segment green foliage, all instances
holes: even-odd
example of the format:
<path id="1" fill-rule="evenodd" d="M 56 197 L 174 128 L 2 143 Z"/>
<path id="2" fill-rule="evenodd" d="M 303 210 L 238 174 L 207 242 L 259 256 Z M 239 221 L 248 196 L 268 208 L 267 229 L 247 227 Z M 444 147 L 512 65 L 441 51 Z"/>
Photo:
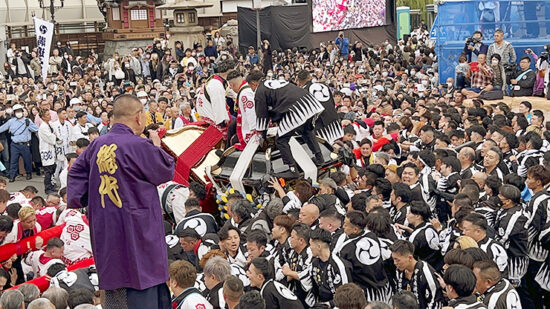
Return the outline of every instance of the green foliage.
<path id="1" fill-rule="evenodd" d="M 421 13 L 422 19 L 426 20 L 426 5 L 429 4 L 433 4 L 434 0 L 396 0 L 396 5 L 397 7 L 402 6 L 407 6 L 411 8 L 412 9 L 420 9 Z"/>

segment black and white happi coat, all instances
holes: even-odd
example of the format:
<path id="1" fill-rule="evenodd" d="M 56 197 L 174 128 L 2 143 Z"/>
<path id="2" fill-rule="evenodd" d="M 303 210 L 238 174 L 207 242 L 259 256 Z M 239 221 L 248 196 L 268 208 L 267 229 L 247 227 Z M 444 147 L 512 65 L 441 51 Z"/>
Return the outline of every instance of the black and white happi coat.
<path id="1" fill-rule="evenodd" d="M 223 286 L 224 282 L 220 282 L 210 290 L 205 291 L 204 290 L 203 295 L 213 307 L 213 309 L 225 309 L 226 305 L 226 303 L 223 294 Z"/>
<path id="2" fill-rule="evenodd" d="M 464 297 L 460 297 L 449 301 L 448 306 L 457 309 L 479 309 L 486 308 L 486 307 L 482 302 L 478 301 L 475 295 L 469 295 L 471 296 Z"/>
<path id="3" fill-rule="evenodd" d="M 508 278 L 512 280 L 519 280 L 524 276 L 527 271 L 529 261 L 528 252 L 528 233 L 525 227 L 527 220 L 521 205 L 517 205 L 508 209 L 499 209 L 496 216 L 495 225 L 496 235 L 495 240 L 499 242 L 506 249 L 508 256 L 508 269 L 509 273 Z"/>
<path id="4" fill-rule="evenodd" d="M 534 261 L 539 262 L 544 262 L 548 256 L 548 249 L 544 247 L 539 238 L 539 236 L 545 225 L 547 225 L 550 221 L 550 210 L 549 205 L 550 199 L 550 195 L 546 190 L 541 190 L 531 197 L 525 211 L 528 218 L 527 222 L 529 258 Z"/>
<path id="5" fill-rule="evenodd" d="M 397 290 L 406 290 L 412 292 L 416 297 L 419 302 L 419 308 L 438 309 L 443 307 L 444 299 L 441 288 L 438 281 L 437 282 L 436 271 L 429 264 L 423 261 L 419 260 L 415 266 L 412 278 L 409 280 L 402 271 L 397 271 Z"/>
<path id="6" fill-rule="evenodd" d="M 539 269 L 535 277 L 535 281 L 539 284 L 541 288 L 547 291 L 550 291 L 550 256 L 547 256 L 546 260 L 542 264 Z M 550 223 L 547 223 L 543 229 L 540 233 L 538 237 L 543 247 L 547 250 L 550 248 Z"/>
<path id="7" fill-rule="evenodd" d="M 415 255 L 420 259 L 425 261 L 434 267 L 439 271 L 443 266 L 443 259 L 440 252 L 441 248 L 440 240 L 439 235 L 431 223 L 423 222 L 415 228 L 409 237 L 409 241 L 414 244 L 415 250 Z"/>
<path id="8" fill-rule="evenodd" d="M 332 300 L 337 288 L 342 285 L 349 283 L 351 279 L 351 264 L 347 261 L 343 260 L 339 257 L 333 254 L 331 254 L 328 261 L 324 262 L 319 257 L 314 257 L 311 262 L 311 266 L 312 290 L 317 299 L 317 302 L 326 303 Z"/>
<path id="9" fill-rule="evenodd" d="M 447 223 L 447 227 L 439 232 L 439 236 L 441 248 L 441 255 L 444 256 L 448 251 L 452 249 L 457 238 L 460 237 L 462 232 L 458 226 L 455 218 L 451 218 Z"/>
<path id="10" fill-rule="evenodd" d="M 481 295 L 481 299 L 488 309 L 516 309 L 521 308 L 520 298 L 518 293 L 510 283 L 507 279 L 502 279 L 491 287 L 484 293 Z"/>
<path id="11" fill-rule="evenodd" d="M 341 245 L 337 245 L 335 249 L 338 253 L 339 257 L 351 263 L 352 267 L 352 282 L 356 283 L 364 290 L 367 301 L 377 301 L 388 302 L 391 296 L 391 288 L 385 272 L 384 267 L 381 247 L 377 235 L 367 230 L 355 235 L 347 236 L 345 241 Z"/>
<path id="12" fill-rule="evenodd" d="M 501 277 L 508 278 L 508 255 L 506 251 L 502 245 L 498 242 L 486 236 L 486 237 L 478 242 L 478 246 L 496 263 L 498 268 L 501 273 Z"/>
<path id="13" fill-rule="evenodd" d="M 542 165 L 543 157 L 544 153 L 542 151 L 534 149 L 527 149 L 518 154 L 517 157 L 518 167 L 517 174 L 522 177 L 527 177 L 527 171 L 529 167 L 537 165 Z"/>
<path id="14" fill-rule="evenodd" d="M 209 233 L 217 233 L 218 227 L 215 218 L 211 214 L 202 212 L 198 210 L 194 209 L 186 213 L 185 217 L 181 221 L 177 223 L 175 231 L 176 235 L 183 230 L 187 228 L 192 228 L 202 237 Z"/>
<path id="15" fill-rule="evenodd" d="M 287 264 L 292 271 L 296 271 L 298 274 L 299 280 L 292 280 L 287 282 L 289 288 L 300 300 L 304 304 L 306 304 L 311 307 L 315 304 L 315 296 L 312 291 L 311 262 L 313 257 L 310 247 L 305 247 L 299 254 L 294 250 L 289 251 L 288 260 L 285 260 L 283 265 L 277 265 L 277 260 L 274 260 L 276 271 L 276 279 L 281 279 L 277 281 L 285 281 L 286 277 L 282 274 L 282 270 L 280 266 Z"/>
<path id="16" fill-rule="evenodd" d="M 288 82 L 275 80 L 264 80 L 257 88 L 255 94 L 255 105 L 257 120 L 256 130 L 263 131 L 267 130 L 270 120 L 278 124 L 277 136 L 282 136 L 300 127 L 308 120 L 316 116 L 325 110 L 323 105 L 312 95 L 304 89 Z"/>
<path id="17" fill-rule="evenodd" d="M 308 82 L 304 87 L 309 93 L 323 105 L 324 111 L 320 114 L 318 116 L 315 122 L 315 128 L 316 134 L 330 143 L 330 144 L 344 136 L 344 134 L 335 106 L 333 96 L 329 88 L 325 84 Z"/>
<path id="18" fill-rule="evenodd" d="M 266 309 L 300 309 L 304 308 L 301 301 L 298 298 L 292 291 L 282 284 L 271 279 L 266 281 L 262 287 L 260 293 L 266 304 Z"/>
<path id="19" fill-rule="evenodd" d="M 95 265 L 70 271 L 65 270 L 61 271 L 50 279 L 50 286 L 60 287 L 64 289 L 68 292 L 79 289 L 85 289 L 93 292 L 99 290 L 99 281 Z"/>
<path id="20" fill-rule="evenodd" d="M 403 206 L 399 209 L 397 209 L 397 207 L 392 204 L 392 205 L 389 210 L 389 213 L 393 223 L 396 223 L 401 224 L 406 226 L 409 224 L 407 219 L 406 217 L 410 207 L 409 203 Z"/>

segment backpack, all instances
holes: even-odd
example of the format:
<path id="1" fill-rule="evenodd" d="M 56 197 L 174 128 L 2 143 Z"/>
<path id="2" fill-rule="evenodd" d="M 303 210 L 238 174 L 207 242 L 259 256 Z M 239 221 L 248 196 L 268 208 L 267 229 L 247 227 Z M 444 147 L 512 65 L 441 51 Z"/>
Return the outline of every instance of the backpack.
<path id="1" fill-rule="evenodd" d="M 487 91 L 482 93 L 479 97 L 480 99 L 485 100 L 499 100 L 503 99 L 503 91 L 501 90 L 490 90 L 492 91 Z"/>

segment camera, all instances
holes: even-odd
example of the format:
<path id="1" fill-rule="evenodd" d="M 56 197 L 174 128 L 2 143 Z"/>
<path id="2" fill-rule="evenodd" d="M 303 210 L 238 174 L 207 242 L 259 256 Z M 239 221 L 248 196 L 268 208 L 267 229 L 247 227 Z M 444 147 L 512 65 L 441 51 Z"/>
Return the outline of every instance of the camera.
<path id="1" fill-rule="evenodd" d="M 469 45 L 474 45 L 480 42 L 480 38 L 470 37 L 466 39 L 466 43 Z"/>
<path id="2" fill-rule="evenodd" d="M 544 47 L 545 51 L 541 53 L 541 57 L 540 58 L 544 61 L 548 61 L 548 57 L 550 50 L 550 45 L 545 45 Z"/>

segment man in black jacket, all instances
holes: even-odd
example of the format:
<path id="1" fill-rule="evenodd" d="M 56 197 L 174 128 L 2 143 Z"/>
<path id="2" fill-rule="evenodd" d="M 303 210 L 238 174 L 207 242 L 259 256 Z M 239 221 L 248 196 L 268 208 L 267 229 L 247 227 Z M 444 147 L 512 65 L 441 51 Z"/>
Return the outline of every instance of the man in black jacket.
<path id="1" fill-rule="evenodd" d="M 226 306 L 226 304 L 223 293 L 223 286 L 224 282 L 231 274 L 231 267 L 227 259 L 218 256 L 214 256 L 207 261 L 204 267 L 204 280 L 205 284 L 208 289 L 207 291 L 203 292 L 203 294 L 213 307 L 215 309 L 224 309 Z"/>
<path id="2" fill-rule="evenodd" d="M 419 302 L 420 308 L 428 308 L 433 309 L 440 308 L 443 304 L 444 298 L 440 287 L 437 283 L 436 270 L 427 263 L 423 261 L 418 261 L 413 257 L 414 251 L 414 246 L 411 242 L 404 240 L 397 240 L 391 247 L 393 261 L 398 270 L 397 276 L 398 286 L 398 290 L 408 290 L 414 293 Z"/>
<path id="3" fill-rule="evenodd" d="M 513 88 L 510 95 L 516 97 L 521 96 L 533 96 L 533 89 L 536 79 L 536 73 L 530 68 L 531 60 L 529 57 L 526 56 L 521 58 L 520 63 L 521 71 L 517 73 L 517 75 L 513 80 L 512 78 L 510 82 Z"/>
<path id="4" fill-rule="evenodd" d="M 261 81 L 255 93 L 255 105 L 257 120 L 256 129 L 260 132 L 267 131 L 270 121 L 278 124 L 276 143 L 277 149 L 279 149 L 283 161 L 290 169 L 275 176 L 283 178 L 294 179 L 299 177 L 297 164 L 292 155 L 289 143 L 293 136 L 298 134 L 302 136 L 311 151 L 315 156 L 315 163 L 318 165 L 322 164 L 324 160 L 317 140 L 315 136 L 313 120 L 324 110 L 323 105 L 312 95 L 305 90 L 295 85 L 285 81 L 271 80 Z"/>
<path id="5" fill-rule="evenodd" d="M 486 305 L 490 308 L 514 308 L 514 306 L 518 306 L 520 302 L 520 298 L 518 293 L 507 279 L 501 278 L 501 274 L 495 262 L 491 261 L 479 261 L 474 264 L 473 270 L 477 279 L 476 290 L 481 295 L 481 299 L 485 305 Z"/>
<path id="6" fill-rule="evenodd" d="M 476 277 L 472 270 L 463 265 L 453 264 L 448 267 L 444 274 L 443 279 L 445 283 L 446 295 L 450 300 L 447 306 L 454 308 L 462 308 L 477 309 L 486 308 L 484 304 L 478 301 L 476 297 L 473 293 L 476 286 Z"/>
<path id="7" fill-rule="evenodd" d="M 260 293 L 265 301 L 266 305 L 266 309 L 278 309 L 282 308 L 287 309 L 302 309 L 304 308 L 302 304 L 295 294 L 282 284 L 272 279 L 272 274 L 269 268 L 269 262 L 264 258 L 254 258 L 252 261 L 247 272 L 252 287 L 260 289 Z"/>

